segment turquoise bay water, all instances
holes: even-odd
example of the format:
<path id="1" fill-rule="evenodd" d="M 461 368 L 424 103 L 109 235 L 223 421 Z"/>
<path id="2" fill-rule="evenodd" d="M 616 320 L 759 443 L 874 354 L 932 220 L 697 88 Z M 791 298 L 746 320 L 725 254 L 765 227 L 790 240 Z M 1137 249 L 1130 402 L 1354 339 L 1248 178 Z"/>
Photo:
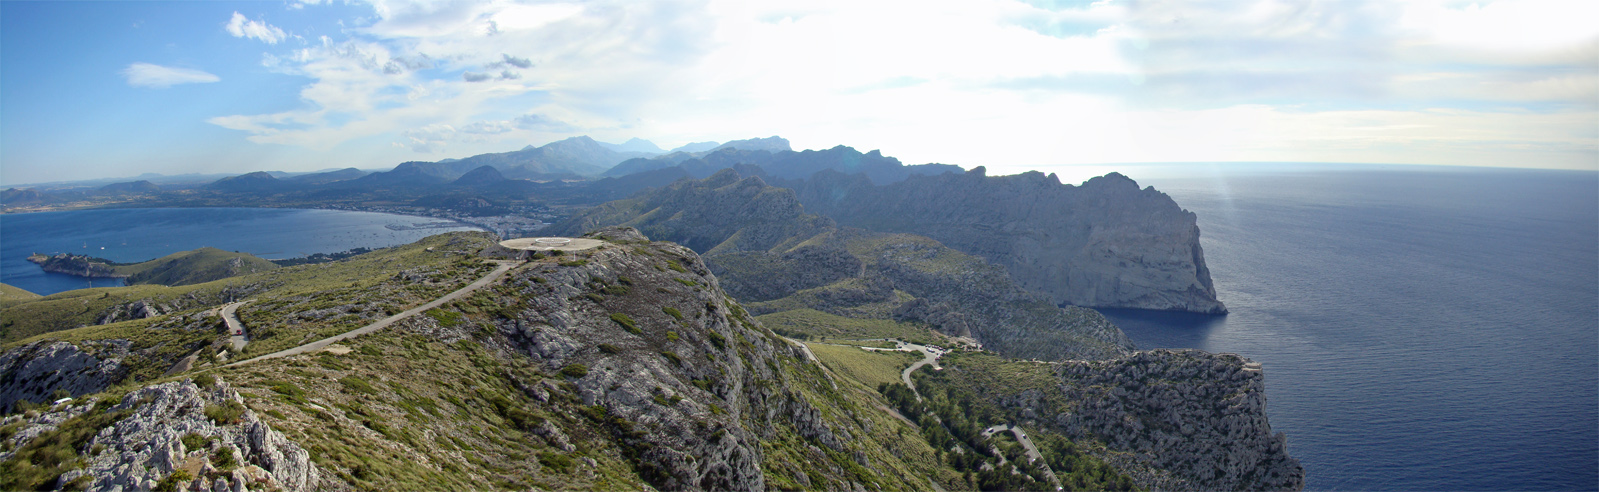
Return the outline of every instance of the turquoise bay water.
<path id="1" fill-rule="evenodd" d="M 1189 348 L 1238 353 L 1264 364 L 1270 422 L 1289 436 L 1289 452 L 1305 464 L 1308 490 L 1599 490 L 1599 173 L 1456 168 L 1332 166 L 1284 171 L 1265 164 L 1121 169 L 1142 185 L 1153 185 L 1199 216 L 1204 251 L 1219 294 L 1232 312 L 1223 317 L 1121 310 L 1106 312 L 1142 348 Z"/>
<path id="2" fill-rule="evenodd" d="M 408 227 L 417 224 L 442 222 L 440 219 L 379 213 L 323 210 L 236 208 L 170 208 L 162 209 L 113 209 L 0 215 L 0 281 L 43 295 L 87 287 L 123 285 L 120 279 L 93 279 L 44 272 L 25 258 L 31 254 L 63 252 L 88 255 L 120 262 L 144 261 L 177 252 L 208 246 L 225 250 L 247 252 L 263 258 L 278 259 L 343 251 L 358 247 L 377 248 L 409 243 L 430 235 L 459 230 L 475 230 L 466 226 L 434 229 L 392 230 L 386 226 Z"/>

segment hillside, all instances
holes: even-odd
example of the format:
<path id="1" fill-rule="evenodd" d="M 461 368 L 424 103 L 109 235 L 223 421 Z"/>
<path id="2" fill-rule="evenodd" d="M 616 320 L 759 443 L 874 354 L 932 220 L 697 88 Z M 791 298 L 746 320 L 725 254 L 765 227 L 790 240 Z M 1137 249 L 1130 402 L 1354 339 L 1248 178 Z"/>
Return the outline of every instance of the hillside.
<path id="1" fill-rule="evenodd" d="M 453 286 L 480 266 L 456 264 L 457 256 L 427 248 L 474 252 L 488 245 L 491 236 L 485 233 L 463 233 L 432 236 L 414 244 L 379 250 L 342 261 L 264 270 L 257 273 L 180 286 L 144 285 L 73 290 L 14 304 L 0 311 L 0 343 L 7 343 L 42 334 L 86 326 L 109 324 L 132 319 L 144 319 L 218 306 L 230 301 L 269 294 L 275 297 L 314 295 L 325 300 L 350 298 L 364 299 L 363 307 L 354 314 L 369 316 L 408 305 L 420 296 Z M 328 313 L 310 319 L 296 320 L 286 330 L 298 334 L 310 330 L 326 329 L 339 322 L 350 322 L 349 312 Z M 253 308 L 240 309 L 240 317 L 252 316 Z"/>
<path id="2" fill-rule="evenodd" d="M 46 271 L 95 278 L 127 278 L 130 285 L 151 284 L 175 286 L 194 284 L 269 270 L 279 266 L 271 262 L 246 253 L 229 252 L 214 248 L 205 248 L 175 253 L 156 259 L 132 264 L 114 263 L 104 259 L 72 254 L 34 255 L 27 258 Z"/>
<path id="3" fill-rule="evenodd" d="M 924 237 L 836 228 L 831 220 L 807 213 L 790 190 L 768 186 L 760 177 L 741 177 L 735 170 L 723 170 L 704 180 L 686 180 L 624 200 L 609 203 L 550 227 L 548 234 L 571 235 L 606 226 L 636 227 L 650 236 L 675 241 L 701 252 L 730 293 L 759 315 L 806 308 L 855 318 L 912 320 L 952 335 L 973 337 L 989 348 L 1012 357 L 1065 358 L 1101 358 L 1125 353 L 1133 347 L 1123 334 L 1095 311 L 1076 307 L 1061 308 L 1020 288 L 1003 269 Z"/>
<path id="4" fill-rule="evenodd" d="M 710 266 L 687 247 L 651 240 L 630 229 L 605 229 L 590 237 L 607 241 L 597 249 L 555 256 L 540 254 L 465 297 L 324 350 L 232 366 L 218 318 L 206 307 L 48 334 L 0 346 L 0 393 L 10 414 L 0 420 L 0 488 L 231 488 L 435 490 L 495 489 L 918 490 L 1116 490 L 1174 484 L 1179 488 L 1295 488 L 1295 471 L 1264 426 L 1232 430 L 1246 447 L 1225 446 L 1213 426 L 1189 440 L 1181 434 L 1136 435 L 1047 416 L 1082 414 L 1099 394 L 1153 394 L 1155 388 L 1190 396 L 1192 402 L 1174 406 L 1093 404 L 1117 413 L 1118 421 L 1240 419 L 1265 423 L 1260 403 L 1237 405 L 1260 397 L 1259 380 L 1185 369 L 1191 365 L 1159 352 L 1090 363 L 1014 362 L 981 352 L 951 352 L 940 371 L 929 365 L 911 373 L 916 390 L 896 382 L 914 356 L 860 349 L 897 350 L 894 343 L 846 340 L 845 335 L 894 333 L 945 346 L 961 343 L 912 321 L 855 321 L 823 315 L 755 317 L 723 291 Z M 264 284 L 241 310 L 250 329 L 272 333 L 251 342 L 244 355 L 264 353 L 347 330 L 482 277 L 486 260 L 505 254 L 475 233 L 454 233 L 337 262 L 280 269 L 248 277 Z M 1116 368 L 1166 359 L 1175 364 L 1156 386 L 1140 386 Z M 765 327 L 779 322 L 794 335 L 829 341 L 798 344 Z M 1253 372 L 1243 359 L 1220 357 L 1213 366 Z M 1026 434 L 983 432 L 1014 423 Z M 56 406 L 29 403 L 65 396 L 76 399 Z M 1218 455 L 1227 466 L 1205 469 Z"/>
<path id="5" fill-rule="evenodd" d="M 8 284 L 0 283 L 0 308 L 8 307 L 15 304 L 39 298 L 38 294 Z"/>
<path id="6" fill-rule="evenodd" d="M 127 265 L 119 265 L 112 268 L 119 274 L 127 275 L 129 284 L 153 284 L 175 286 L 203 283 L 225 278 L 261 272 L 277 268 L 276 264 L 247 253 L 231 252 L 209 247 L 175 253 L 154 260 Z"/>

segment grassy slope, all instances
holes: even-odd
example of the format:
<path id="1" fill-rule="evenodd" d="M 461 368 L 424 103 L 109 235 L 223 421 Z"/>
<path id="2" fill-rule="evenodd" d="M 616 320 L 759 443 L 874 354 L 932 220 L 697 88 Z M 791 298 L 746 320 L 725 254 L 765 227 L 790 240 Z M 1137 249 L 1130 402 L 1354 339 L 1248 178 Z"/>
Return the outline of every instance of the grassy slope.
<path id="1" fill-rule="evenodd" d="M 129 275 L 129 284 L 155 284 L 173 286 L 202 283 L 243 274 L 256 273 L 279 268 L 276 264 L 247 253 L 230 252 L 214 248 L 207 247 L 175 253 L 153 260 L 134 264 L 112 266 L 118 274 Z M 231 265 L 236 261 L 238 266 Z"/>
<path id="2" fill-rule="evenodd" d="M 841 339 L 876 339 L 897 338 L 914 343 L 933 344 L 943 343 L 945 337 L 920 326 L 886 319 L 863 319 L 846 317 L 809 309 L 802 308 L 763 315 L 756 318 L 764 325 L 779 333 L 789 337 L 810 340 Z"/>
<path id="3" fill-rule="evenodd" d="M 15 304 L 39 298 L 41 296 L 31 292 L 8 284 L 0 283 L 0 308 L 8 307 Z"/>
<path id="4" fill-rule="evenodd" d="M 915 361 L 921 358 L 919 353 L 903 352 L 874 352 L 851 346 L 843 346 L 819 343 L 807 343 L 809 347 L 819 360 L 840 375 L 853 379 L 868 388 L 875 388 L 881 383 L 900 384 L 901 371 Z"/>
<path id="5" fill-rule="evenodd" d="M 475 233 L 453 233 L 433 236 L 408 245 L 386 248 L 338 262 L 290 267 L 198 284 L 173 287 L 150 285 L 73 290 L 10 305 L 0 311 L 0 344 L 13 345 L 18 340 L 53 332 L 95 325 L 109 310 L 141 300 L 170 307 L 179 312 L 219 306 L 237 298 L 252 298 L 258 301 L 239 310 L 248 327 L 265 329 L 256 337 L 267 344 L 251 344 L 250 352 L 287 342 L 283 339 L 269 342 L 273 335 L 284 334 L 285 339 L 300 332 L 333 331 L 359 322 L 360 313 L 397 312 L 432 299 L 472 281 L 492 267 L 452 252 L 457 251 L 472 253 L 492 242 L 487 235 Z M 306 309 L 340 308 L 359 302 L 364 311 L 317 319 L 296 320 L 292 326 L 270 312 L 272 308 L 298 309 L 281 314 L 291 314 Z"/>

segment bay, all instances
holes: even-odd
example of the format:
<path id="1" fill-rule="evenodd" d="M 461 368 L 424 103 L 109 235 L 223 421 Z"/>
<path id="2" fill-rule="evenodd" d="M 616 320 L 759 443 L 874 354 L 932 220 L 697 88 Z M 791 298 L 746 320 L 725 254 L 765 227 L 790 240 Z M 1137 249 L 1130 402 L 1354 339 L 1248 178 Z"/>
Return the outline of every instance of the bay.
<path id="1" fill-rule="evenodd" d="M 442 219 L 381 213 L 329 210 L 251 208 L 164 208 L 160 209 L 108 209 L 0 215 L 0 281 L 42 295 L 94 286 L 103 287 L 123 284 L 121 279 L 92 279 L 46 272 L 25 259 L 31 254 L 64 252 L 98 257 L 119 262 L 137 262 L 207 246 L 230 251 L 247 252 L 270 260 L 344 251 L 358 247 L 377 248 L 410 243 L 427 236 L 450 231 L 477 230 L 468 226 L 395 230 L 446 221 Z"/>

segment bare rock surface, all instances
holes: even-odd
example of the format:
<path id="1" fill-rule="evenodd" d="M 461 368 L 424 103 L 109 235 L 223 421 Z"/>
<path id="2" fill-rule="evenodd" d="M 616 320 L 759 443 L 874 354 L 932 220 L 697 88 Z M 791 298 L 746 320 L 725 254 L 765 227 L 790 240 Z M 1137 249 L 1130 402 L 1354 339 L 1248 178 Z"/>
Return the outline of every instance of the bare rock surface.
<path id="1" fill-rule="evenodd" d="M 87 353 L 72 343 L 56 341 L 40 341 L 17 347 L 0 355 L 0 411 L 10 412 L 18 401 L 25 400 L 34 403 L 46 403 L 55 399 L 52 395 L 58 391 L 65 391 L 72 396 L 99 392 L 122 378 L 124 373 L 122 359 L 128 355 L 130 343 L 125 340 L 109 340 L 95 343 L 99 349 L 96 354 Z"/>
<path id="2" fill-rule="evenodd" d="M 1298 461 L 1287 454 L 1285 434 L 1273 431 L 1267 420 L 1264 378 L 1260 365 L 1234 354 L 1212 354 L 1195 350 L 1152 350 L 1119 359 L 1099 361 L 1065 361 L 1057 369 L 1067 401 L 1077 401 L 1077 406 L 1041 419 L 1072 437 L 1097 439 L 1114 452 L 1101 457 L 1130 474 L 1142 487 L 1166 490 L 1298 490 L 1304 487 L 1304 471 Z M 1026 406 L 1026 394 L 1012 400 L 1011 405 Z"/>

